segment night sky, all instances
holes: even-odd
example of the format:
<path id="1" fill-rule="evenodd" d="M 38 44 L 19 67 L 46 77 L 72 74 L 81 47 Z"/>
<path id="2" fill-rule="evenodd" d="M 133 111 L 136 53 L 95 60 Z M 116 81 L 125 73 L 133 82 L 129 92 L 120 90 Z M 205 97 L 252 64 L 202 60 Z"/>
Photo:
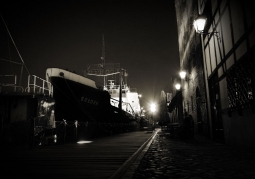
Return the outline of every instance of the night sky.
<path id="1" fill-rule="evenodd" d="M 8 0 L 9 4 L 1 2 L 0 11 L 6 23 L 14 41 L 28 69 L 30 74 L 35 75 L 45 79 L 45 70 L 50 67 L 56 67 L 73 70 L 78 74 L 82 74 L 89 64 L 94 64 L 101 63 L 102 49 L 102 36 L 104 33 L 105 43 L 105 63 L 119 63 L 123 69 L 126 69 L 129 75 L 127 82 L 131 88 L 137 88 L 138 93 L 142 93 L 141 105 L 144 106 L 151 101 L 158 101 L 161 91 L 171 92 L 171 76 L 176 76 L 179 70 L 179 64 L 177 34 L 176 20 L 174 4 L 174 0 L 117 0 L 115 1 L 109 0 L 59 1 L 26 1 L 18 2 Z M 0 58 L 21 62 L 16 50 L 9 38 L 1 18 L 0 25 L 0 34 L 1 38 Z M 6 62 L 0 61 L 1 67 L 1 74 L 8 70 L 13 69 Z M 23 78 L 27 78 L 27 74 L 25 70 Z M 104 84 L 101 80 L 96 82 Z"/>

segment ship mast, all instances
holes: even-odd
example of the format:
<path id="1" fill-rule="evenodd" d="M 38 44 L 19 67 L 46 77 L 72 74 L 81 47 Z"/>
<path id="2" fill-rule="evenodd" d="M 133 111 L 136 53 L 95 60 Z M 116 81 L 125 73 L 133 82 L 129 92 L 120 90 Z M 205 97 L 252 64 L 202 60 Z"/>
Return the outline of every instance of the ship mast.
<path id="1" fill-rule="evenodd" d="M 105 60 L 105 47 L 104 34 L 102 36 L 102 58 L 101 56 L 102 62 L 102 66 L 104 70 Z M 106 87 L 106 78 L 104 75 L 104 87 Z"/>
<path id="2" fill-rule="evenodd" d="M 6 60 L 2 59 L 0 60 L 6 61 L 12 63 L 20 64 L 21 65 L 21 69 L 19 82 L 19 86 L 21 86 L 22 77 L 23 73 L 23 67 L 25 67 L 25 70 L 26 68 L 28 74 L 30 75 L 29 71 L 26 65 L 25 64 L 25 63 L 15 43 L 7 26 L 1 14 L 0 15 L 2 20 L 8 33 L 11 40 L 14 46 L 15 47 L 18 54 L 22 62 L 23 63 L 18 63 L 10 60 Z"/>

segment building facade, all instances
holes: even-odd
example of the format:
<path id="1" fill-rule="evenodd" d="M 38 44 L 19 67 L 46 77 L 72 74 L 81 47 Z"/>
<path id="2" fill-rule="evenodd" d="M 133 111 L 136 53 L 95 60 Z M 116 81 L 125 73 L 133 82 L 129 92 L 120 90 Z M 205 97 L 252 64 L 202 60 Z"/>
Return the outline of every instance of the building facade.
<path id="1" fill-rule="evenodd" d="M 237 145 L 251 147 L 255 147 L 255 104 L 254 99 L 255 85 L 255 12 L 252 7 L 252 1 L 244 0 L 175 0 L 178 34 L 178 38 L 180 62 L 180 68 L 187 73 L 186 78 L 182 80 L 182 100 L 183 112 L 188 112 L 193 116 L 195 123 L 195 131 L 216 140 L 229 145 Z M 194 21 L 199 17 L 206 18 L 206 23 L 203 31 L 196 31 L 194 27 Z"/>

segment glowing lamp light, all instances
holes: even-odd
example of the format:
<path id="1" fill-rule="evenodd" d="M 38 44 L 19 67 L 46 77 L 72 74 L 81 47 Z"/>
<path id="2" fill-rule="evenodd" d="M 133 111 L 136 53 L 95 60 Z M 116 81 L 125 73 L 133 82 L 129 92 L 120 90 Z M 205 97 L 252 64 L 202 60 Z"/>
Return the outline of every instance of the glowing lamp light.
<path id="1" fill-rule="evenodd" d="M 152 111 L 154 113 L 156 110 L 156 106 L 153 102 L 150 106 L 151 113 Z"/>
<path id="2" fill-rule="evenodd" d="M 175 85 L 176 90 L 180 90 L 181 86 L 179 83 Z"/>
<path id="3" fill-rule="evenodd" d="M 55 133 L 54 138 L 54 143 L 57 143 L 57 135 Z"/>
<path id="4" fill-rule="evenodd" d="M 207 19 L 203 17 L 201 17 L 197 18 L 196 21 L 195 19 L 193 24 L 195 29 L 197 33 L 202 33 L 204 30 L 205 24 Z"/>
<path id="5" fill-rule="evenodd" d="M 220 42 L 221 42 L 221 38 L 220 37 L 219 32 L 215 31 L 215 30 L 212 32 L 205 32 L 204 28 L 205 28 L 206 21 L 207 19 L 205 17 L 202 16 L 198 17 L 196 20 L 195 19 L 193 24 L 195 29 L 197 33 L 202 34 L 209 35 L 211 34 L 215 36 L 219 41 Z"/>
<path id="6" fill-rule="evenodd" d="M 181 79 L 184 79 L 186 76 L 186 72 L 185 71 L 181 71 L 180 74 Z"/>

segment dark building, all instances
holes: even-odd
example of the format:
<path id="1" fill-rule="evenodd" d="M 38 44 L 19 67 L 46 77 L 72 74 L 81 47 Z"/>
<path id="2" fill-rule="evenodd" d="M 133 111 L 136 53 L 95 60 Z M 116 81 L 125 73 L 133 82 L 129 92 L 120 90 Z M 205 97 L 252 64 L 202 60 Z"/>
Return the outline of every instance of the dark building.
<path id="1" fill-rule="evenodd" d="M 182 102 L 179 101 L 183 113 L 186 111 L 192 115 L 195 123 L 195 132 L 200 133 L 214 140 L 230 145 L 237 145 L 251 147 L 255 147 L 255 104 L 254 100 L 255 86 L 255 13 L 252 5 L 252 1 L 246 0 L 175 0 L 178 35 L 179 52 L 180 62 L 180 70 L 186 72 L 186 76 L 181 81 Z M 195 29 L 198 18 L 206 18 L 204 29 Z M 181 123 L 182 118 L 178 120 Z"/>

